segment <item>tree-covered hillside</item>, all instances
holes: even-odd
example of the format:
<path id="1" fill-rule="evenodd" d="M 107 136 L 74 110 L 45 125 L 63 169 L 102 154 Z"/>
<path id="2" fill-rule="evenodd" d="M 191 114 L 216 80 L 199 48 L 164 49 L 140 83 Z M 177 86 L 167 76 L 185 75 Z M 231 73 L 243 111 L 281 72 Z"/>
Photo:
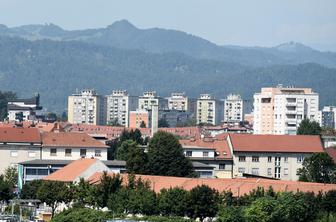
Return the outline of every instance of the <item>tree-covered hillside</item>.
<path id="1" fill-rule="evenodd" d="M 45 40 L 31 41 L 16 38 L 0 37 L 0 82 L 1 90 L 10 90 L 16 92 L 19 97 L 28 97 L 35 92 L 40 92 L 42 105 L 52 111 L 62 112 L 66 107 L 67 96 L 77 89 L 88 88 L 95 88 L 102 94 L 106 94 L 115 89 L 125 89 L 135 96 L 146 90 L 155 90 L 162 96 L 166 96 L 175 91 L 185 91 L 190 97 L 196 97 L 201 93 L 209 92 L 214 94 L 218 99 L 223 98 L 230 93 L 239 93 L 247 100 L 252 99 L 253 93 L 258 91 L 263 86 L 271 86 L 279 84 L 311 87 L 321 95 L 321 104 L 323 105 L 335 102 L 336 89 L 334 85 L 336 81 L 336 70 L 313 64 L 291 65 L 252 69 L 238 64 L 217 61 L 196 59 L 179 53 L 154 54 L 137 50 L 127 50 L 70 41 L 66 42 Z"/>

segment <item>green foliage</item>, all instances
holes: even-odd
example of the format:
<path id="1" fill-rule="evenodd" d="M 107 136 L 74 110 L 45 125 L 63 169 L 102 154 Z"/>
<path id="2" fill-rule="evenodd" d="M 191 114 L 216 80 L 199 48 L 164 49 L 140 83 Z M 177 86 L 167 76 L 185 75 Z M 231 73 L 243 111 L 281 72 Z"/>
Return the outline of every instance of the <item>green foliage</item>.
<path id="1" fill-rule="evenodd" d="M 130 150 L 137 146 L 136 142 L 135 142 L 131 140 L 127 140 L 123 142 L 119 148 L 118 146 L 116 158 L 118 160 L 122 160 L 126 161 L 127 160 L 127 156 Z"/>
<path id="2" fill-rule="evenodd" d="M 199 218 L 202 222 L 204 218 L 209 217 L 213 217 L 217 214 L 219 201 L 219 195 L 217 191 L 205 185 L 201 185 L 203 186 L 198 186 L 190 190 L 188 200 L 188 208 L 187 212 L 188 216 L 194 219 Z"/>
<path id="3" fill-rule="evenodd" d="M 8 167 L 5 169 L 4 176 L 5 180 L 8 182 L 11 187 L 13 187 L 17 186 L 18 180 L 18 172 L 16 167 Z"/>
<path id="4" fill-rule="evenodd" d="M 97 205 L 97 200 L 96 195 L 98 191 L 96 186 L 92 186 L 86 181 L 82 178 L 81 178 L 79 183 L 74 187 L 74 194 L 73 201 L 74 199 L 74 204 L 76 207 L 95 206 Z"/>
<path id="5" fill-rule="evenodd" d="M 143 120 L 140 124 L 140 128 L 146 128 L 146 124 Z"/>
<path id="6" fill-rule="evenodd" d="M 180 216 L 182 217 L 186 215 L 187 210 L 188 192 L 182 189 L 178 188 L 170 188 L 168 189 L 162 189 L 158 197 L 158 208 L 162 215 L 167 216 Z"/>
<path id="7" fill-rule="evenodd" d="M 215 221 L 222 222 L 243 222 L 245 221 L 242 213 L 242 208 L 240 207 L 233 206 L 229 206 L 227 207 L 221 207 L 218 212 L 217 217 L 219 218 Z"/>
<path id="8" fill-rule="evenodd" d="M 37 199 L 37 192 L 40 186 L 42 185 L 43 181 L 44 180 L 34 180 L 32 181 L 26 182 L 23 186 L 20 194 L 22 199 Z"/>
<path id="9" fill-rule="evenodd" d="M 54 215 L 56 207 L 61 203 L 68 203 L 73 199 L 72 192 L 69 188 L 68 184 L 64 183 L 65 182 L 53 181 L 42 181 L 37 191 L 37 199 L 38 199 L 47 204 L 52 210 L 52 216 Z"/>
<path id="10" fill-rule="evenodd" d="M 300 135 L 320 135 L 322 130 L 319 124 L 315 121 L 310 121 L 309 119 L 305 119 L 303 120 L 302 120 L 297 130 L 297 134 Z"/>
<path id="11" fill-rule="evenodd" d="M 97 199 L 98 205 L 101 207 L 106 207 L 109 199 L 110 195 L 116 193 L 121 187 L 122 183 L 122 179 L 119 174 L 115 174 L 112 176 L 110 176 L 106 173 L 108 172 L 104 172 L 100 180 L 100 182 L 97 186 L 97 191 L 95 195 Z"/>
<path id="12" fill-rule="evenodd" d="M 0 121 L 4 120 L 7 116 L 7 104 L 9 100 L 15 99 L 17 98 L 16 93 L 9 91 L 8 92 L 4 91 L 0 91 Z M 1 74 L 1 70 L 0 72 Z M 1 79 L 0 81 L 1 83 Z"/>
<path id="13" fill-rule="evenodd" d="M 249 207 L 245 209 L 244 214 L 245 217 L 247 221 L 252 222 L 268 222 L 277 221 L 278 218 L 279 220 L 279 215 L 276 209 L 277 205 L 278 204 L 276 199 L 271 197 L 261 197 L 254 201 Z"/>
<path id="14" fill-rule="evenodd" d="M 326 153 L 316 153 L 309 157 L 305 158 L 302 168 L 298 170 L 299 179 L 300 181 L 326 183 L 336 183 L 336 166 L 331 157 Z"/>
<path id="15" fill-rule="evenodd" d="M 7 202 L 13 197 L 13 193 L 12 188 L 13 188 L 9 182 L 5 180 L 4 176 L 2 175 L 0 175 L 0 202 L 2 201 Z"/>
<path id="16" fill-rule="evenodd" d="M 150 173 L 154 175 L 173 176 L 193 176 L 194 174 L 193 168 L 191 163 L 189 159 L 184 156 L 182 147 L 181 145 L 174 135 L 166 132 L 158 131 L 149 142 L 148 151 L 148 161 L 149 169 Z"/>
<path id="17" fill-rule="evenodd" d="M 52 222 L 100 222 L 104 221 L 108 219 L 109 219 L 109 215 L 106 213 L 99 211 L 91 209 L 85 208 L 71 208 L 69 209 L 64 211 L 54 217 L 51 221 Z"/>
<path id="18" fill-rule="evenodd" d="M 134 142 L 133 143 L 128 149 L 127 157 L 126 162 L 126 168 L 128 173 L 137 174 L 147 174 L 148 172 L 148 159 L 147 155 L 141 147 Z"/>
<path id="19" fill-rule="evenodd" d="M 169 124 L 166 119 L 162 118 L 160 119 L 159 119 L 158 123 L 158 127 L 161 128 L 169 127 Z"/>

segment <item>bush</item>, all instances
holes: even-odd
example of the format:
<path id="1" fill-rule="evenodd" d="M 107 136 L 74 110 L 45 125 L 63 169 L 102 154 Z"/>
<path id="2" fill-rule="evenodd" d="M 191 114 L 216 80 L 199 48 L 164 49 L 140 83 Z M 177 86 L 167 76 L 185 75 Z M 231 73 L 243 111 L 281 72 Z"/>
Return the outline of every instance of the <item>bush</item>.
<path id="1" fill-rule="evenodd" d="M 97 222 L 101 222 L 108 219 L 109 218 L 108 214 L 103 212 L 91 209 L 85 208 L 72 208 L 67 210 L 66 210 L 55 216 L 51 221 L 52 222 Z"/>

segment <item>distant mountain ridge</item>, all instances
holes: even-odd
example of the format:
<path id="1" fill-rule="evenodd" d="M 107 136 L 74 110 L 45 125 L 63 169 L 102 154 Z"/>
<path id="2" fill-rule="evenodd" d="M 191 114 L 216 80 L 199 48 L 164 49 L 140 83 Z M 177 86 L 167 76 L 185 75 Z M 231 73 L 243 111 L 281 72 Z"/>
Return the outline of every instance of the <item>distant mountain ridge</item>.
<path id="1" fill-rule="evenodd" d="M 254 93 L 260 91 L 260 87 L 274 86 L 280 83 L 287 85 L 292 85 L 300 87 L 310 87 L 320 94 L 320 106 L 335 103 L 336 87 L 336 69 L 324 67 L 313 63 L 293 65 L 276 65 L 258 68 L 245 66 L 235 63 L 205 59 L 199 59 L 180 53 L 173 52 L 157 54 L 140 50 L 123 49 L 92 44 L 75 41 L 58 41 L 44 40 L 30 41 L 19 38 L 0 36 L 0 90 L 11 90 L 17 92 L 20 97 L 28 97 L 35 92 L 40 92 L 42 105 L 50 111 L 62 112 L 67 107 L 67 97 L 77 89 L 94 88 L 102 95 L 110 94 L 113 89 L 127 89 L 131 95 L 141 95 L 144 90 L 156 90 L 160 96 L 167 96 L 172 92 L 185 91 L 189 97 L 197 98 L 200 93 L 212 93 L 220 100 L 230 93 L 240 93 L 245 100 L 251 102 Z"/>
<path id="2" fill-rule="evenodd" d="M 79 30 L 67 31 L 54 24 L 36 25 L 27 25 L 13 28 L 9 28 L 4 25 L 0 26 L 0 35 L 14 37 L 21 37 L 29 40 L 46 39 L 61 41 L 80 41 L 104 46 L 108 46 L 126 49 L 136 49 L 156 53 L 164 53 L 175 52 L 182 53 L 197 58 L 214 60 L 240 64 L 253 67 L 262 67 L 276 65 L 285 65 L 307 63 L 315 63 L 329 67 L 336 68 L 336 53 L 332 52 L 322 52 L 313 49 L 300 43 L 291 42 L 268 48 L 264 47 L 245 47 L 219 46 L 199 37 L 180 31 L 157 28 L 143 29 L 139 29 L 126 20 L 122 20 L 113 23 L 105 28 Z"/>

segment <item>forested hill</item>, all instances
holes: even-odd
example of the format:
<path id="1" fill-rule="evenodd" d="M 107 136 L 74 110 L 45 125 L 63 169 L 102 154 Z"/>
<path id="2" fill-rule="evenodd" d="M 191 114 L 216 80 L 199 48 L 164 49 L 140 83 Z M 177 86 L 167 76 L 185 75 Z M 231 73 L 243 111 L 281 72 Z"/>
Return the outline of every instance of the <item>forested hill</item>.
<path id="1" fill-rule="evenodd" d="M 273 86 L 277 84 L 311 87 L 321 95 L 321 105 L 335 103 L 336 87 L 336 69 L 326 68 L 317 64 L 279 65 L 260 68 L 250 68 L 239 64 L 220 61 L 198 59 L 179 53 L 169 53 L 155 54 L 138 50 L 129 50 L 70 41 L 55 41 L 47 40 L 29 41 L 18 38 L 0 37 L 0 89 L 16 91 L 20 97 L 29 97 L 35 92 L 40 92 L 42 104 L 50 110 L 60 112 L 66 108 L 67 96 L 75 92 L 76 88 L 96 88 L 100 94 L 106 94 L 115 89 L 125 89 L 135 96 L 146 90 L 156 90 L 161 96 L 165 96 L 174 91 L 185 91 L 190 97 L 196 97 L 201 93 L 212 93 L 218 98 L 223 98 L 229 93 L 239 93 L 247 100 L 252 99 L 253 93 L 259 91 L 262 86 Z"/>
<path id="2" fill-rule="evenodd" d="M 159 53 L 176 52 L 182 53 L 196 58 L 222 61 L 241 64 L 256 67 L 286 64 L 317 63 L 324 66 L 336 68 L 336 53 L 328 52 L 321 52 L 299 43 L 291 42 L 268 48 L 262 47 L 242 47 L 220 46 L 199 37 L 180 31 L 157 28 L 143 29 L 139 29 L 126 20 L 122 20 L 116 22 L 105 28 L 77 30 L 71 31 L 65 30 L 58 26 L 53 24 L 37 25 L 26 25 L 18 27 L 10 28 L 0 24 L 0 35 L 7 36 L 22 37 L 30 40 L 43 39 L 47 39 L 61 41 L 80 41 L 88 43 L 92 43 L 104 46 L 109 46 L 128 49 L 137 49 L 149 52 Z"/>

